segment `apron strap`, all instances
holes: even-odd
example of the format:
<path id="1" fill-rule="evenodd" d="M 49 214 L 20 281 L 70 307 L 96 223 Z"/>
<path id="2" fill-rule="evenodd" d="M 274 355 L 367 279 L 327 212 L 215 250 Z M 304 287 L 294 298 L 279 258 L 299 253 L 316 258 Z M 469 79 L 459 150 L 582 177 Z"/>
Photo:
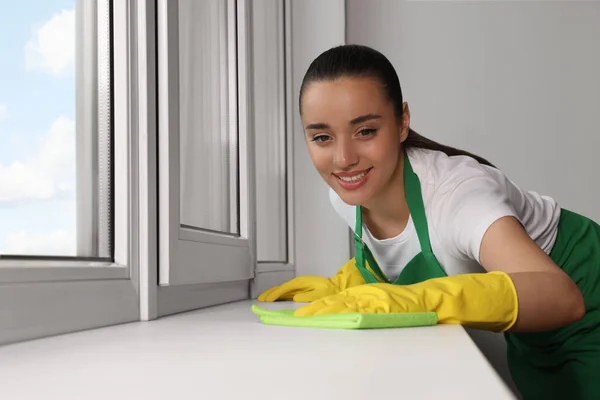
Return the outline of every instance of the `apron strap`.
<path id="1" fill-rule="evenodd" d="M 364 243 L 362 239 L 362 210 L 360 206 L 356 206 L 356 217 L 354 241 L 355 243 L 355 253 L 356 265 L 359 271 L 367 283 L 379 283 L 380 281 L 366 268 L 365 255 L 366 253 L 369 265 L 374 272 L 385 282 L 390 282 L 380 269 L 369 249 Z"/>
<path id="2" fill-rule="evenodd" d="M 429 235 L 428 225 L 425 212 L 420 182 L 417 176 L 414 172 L 408 158 L 408 156 L 405 152 L 404 157 L 404 162 L 405 194 L 407 202 L 418 236 L 422 252 L 433 253 L 430 242 Z"/>

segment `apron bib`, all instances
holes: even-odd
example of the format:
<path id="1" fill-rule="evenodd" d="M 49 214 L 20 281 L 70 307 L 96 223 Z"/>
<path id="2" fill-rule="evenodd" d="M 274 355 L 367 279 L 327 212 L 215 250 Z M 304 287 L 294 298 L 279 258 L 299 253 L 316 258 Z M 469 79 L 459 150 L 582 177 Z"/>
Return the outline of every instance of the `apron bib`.
<path id="1" fill-rule="evenodd" d="M 421 250 L 403 269 L 397 279 L 392 281 L 382 272 L 369 248 L 362 240 L 362 210 L 360 206 L 356 206 L 355 245 L 355 254 L 356 266 L 367 283 L 378 283 L 382 282 L 400 285 L 405 285 L 422 282 L 428 279 L 447 276 L 432 251 L 430 241 L 423 199 L 422 198 L 420 182 L 413 170 L 406 152 L 404 158 L 404 173 L 405 193 L 410 213 L 412 217 L 419 240 Z M 376 278 L 366 267 L 365 260 L 377 276 Z"/>

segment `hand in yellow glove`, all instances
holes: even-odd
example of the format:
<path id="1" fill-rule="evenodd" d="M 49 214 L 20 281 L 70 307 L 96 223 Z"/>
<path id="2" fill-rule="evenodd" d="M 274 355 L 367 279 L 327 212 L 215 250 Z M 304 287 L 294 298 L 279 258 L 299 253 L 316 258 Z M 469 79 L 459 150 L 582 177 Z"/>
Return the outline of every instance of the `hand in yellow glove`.
<path id="1" fill-rule="evenodd" d="M 295 302 L 310 302 L 326 296 L 334 295 L 345 289 L 356 286 L 365 284 L 364 279 L 355 264 L 355 259 L 352 258 L 331 278 L 316 276 L 300 276 L 293 279 L 278 286 L 269 289 L 264 292 L 258 297 L 258 301 L 263 302 L 273 302 L 279 300 L 292 300 Z"/>
<path id="2" fill-rule="evenodd" d="M 437 312 L 439 324 L 460 324 L 480 329 L 495 331 L 505 331 L 511 328 L 516 321 L 518 313 L 518 301 L 515 288 L 509 276 L 502 272 L 489 272 L 491 273 L 467 274 L 432 279 L 411 285 L 396 285 L 383 283 L 367 284 L 347 289 L 338 294 L 322 298 L 296 310 L 295 316 L 357 312 L 364 313 L 397 313 L 420 312 Z"/>

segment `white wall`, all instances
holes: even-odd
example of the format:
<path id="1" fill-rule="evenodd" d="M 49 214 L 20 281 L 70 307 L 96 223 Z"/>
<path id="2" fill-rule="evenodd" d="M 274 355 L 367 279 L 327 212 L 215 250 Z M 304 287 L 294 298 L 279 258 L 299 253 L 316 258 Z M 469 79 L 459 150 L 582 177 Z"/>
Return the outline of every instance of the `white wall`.
<path id="1" fill-rule="evenodd" d="M 347 0 L 347 42 L 371 45 L 386 54 L 398 70 L 405 98 L 411 108 L 412 126 L 416 131 L 443 143 L 466 149 L 486 157 L 522 187 L 552 196 L 562 205 L 600 221 L 600 185 L 594 176 L 600 169 L 597 114 L 600 109 L 600 23 L 600 2 L 410 2 L 394 0 Z M 479 333 L 472 335 L 500 371 L 506 377 L 502 337 Z"/>
<path id="2" fill-rule="evenodd" d="M 345 8 L 343 0 L 304 0 L 290 1 L 292 8 L 292 35 L 291 39 L 292 59 L 292 135 L 294 154 L 294 197 L 295 255 L 296 275 L 333 275 L 350 257 L 350 244 L 348 238 L 348 227 L 335 213 L 329 202 L 328 195 L 328 187 L 316 171 L 308 154 L 298 108 L 298 95 L 303 77 L 310 63 L 322 52 L 330 48 L 344 43 L 345 29 Z"/>

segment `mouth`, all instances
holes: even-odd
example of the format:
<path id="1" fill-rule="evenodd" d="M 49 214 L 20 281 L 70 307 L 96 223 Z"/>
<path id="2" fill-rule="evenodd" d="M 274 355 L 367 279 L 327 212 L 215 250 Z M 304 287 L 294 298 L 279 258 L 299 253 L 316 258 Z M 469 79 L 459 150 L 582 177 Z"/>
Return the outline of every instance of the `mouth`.
<path id="1" fill-rule="evenodd" d="M 335 176 L 337 181 L 341 187 L 347 190 L 353 190 L 357 189 L 365 184 L 369 176 L 369 174 L 372 168 L 362 171 L 358 171 L 350 173 L 343 173 L 338 174 L 334 173 L 333 175 Z"/>

